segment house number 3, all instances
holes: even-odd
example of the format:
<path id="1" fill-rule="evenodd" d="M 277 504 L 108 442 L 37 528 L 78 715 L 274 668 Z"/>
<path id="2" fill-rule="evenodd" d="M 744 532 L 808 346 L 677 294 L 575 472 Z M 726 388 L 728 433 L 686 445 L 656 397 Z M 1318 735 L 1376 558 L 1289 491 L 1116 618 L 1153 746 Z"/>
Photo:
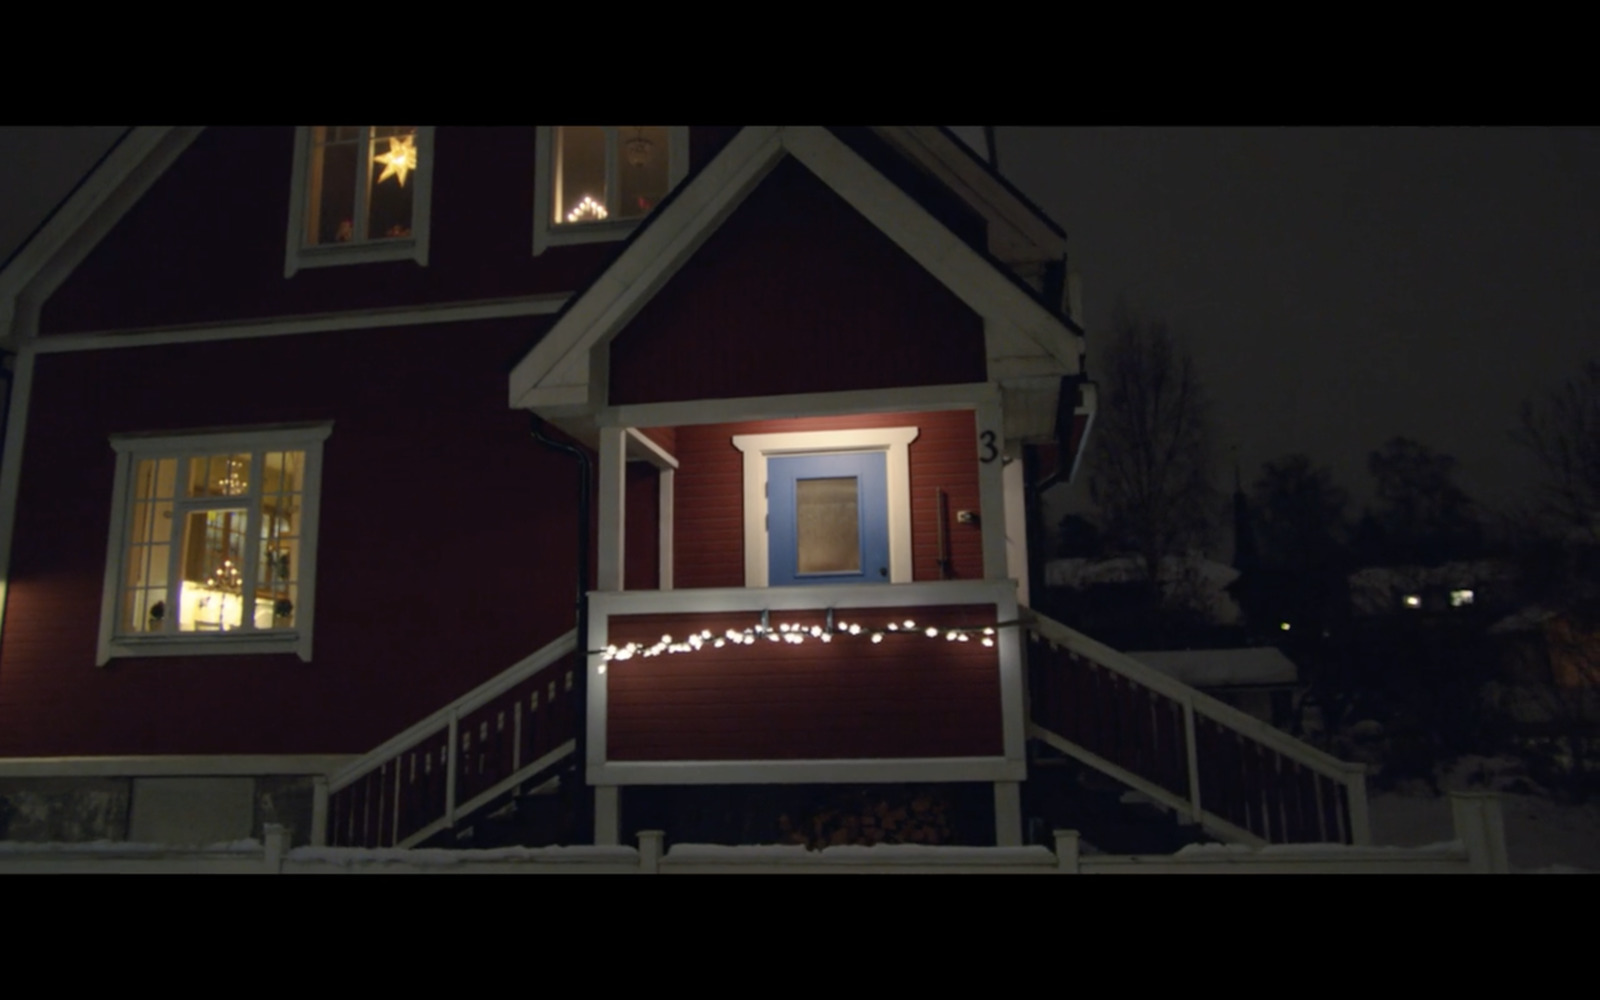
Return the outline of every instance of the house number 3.
<path id="1" fill-rule="evenodd" d="M 991 430 L 986 430 L 980 433 L 983 450 L 980 461 L 985 464 L 991 463 L 999 457 L 999 453 L 996 443 L 996 433 Z"/>

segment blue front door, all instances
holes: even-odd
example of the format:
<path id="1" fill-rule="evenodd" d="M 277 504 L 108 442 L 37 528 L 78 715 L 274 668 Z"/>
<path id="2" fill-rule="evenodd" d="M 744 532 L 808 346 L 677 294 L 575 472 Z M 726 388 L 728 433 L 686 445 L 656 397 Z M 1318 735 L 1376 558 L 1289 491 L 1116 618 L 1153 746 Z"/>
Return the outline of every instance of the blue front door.
<path id="1" fill-rule="evenodd" d="M 889 582 L 889 561 L 886 456 L 883 452 L 773 457 L 768 460 L 768 487 L 769 585 Z"/>

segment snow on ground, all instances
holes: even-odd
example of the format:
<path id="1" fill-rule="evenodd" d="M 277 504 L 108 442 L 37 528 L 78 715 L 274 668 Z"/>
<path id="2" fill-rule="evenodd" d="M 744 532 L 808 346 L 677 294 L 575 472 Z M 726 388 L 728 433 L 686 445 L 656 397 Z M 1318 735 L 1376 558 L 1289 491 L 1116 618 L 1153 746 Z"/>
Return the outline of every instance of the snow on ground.
<path id="1" fill-rule="evenodd" d="M 1439 779 L 1443 791 L 1492 790 L 1500 792 L 1510 866 L 1516 872 L 1600 872 L 1600 804 L 1568 805 L 1546 796 L 1511 791 L 1511 787 L 1528 787 L 1514 759 L 1471 757 L 1465 758 Z M 1416 847 L 1451 840 L 1454 836 L 1450 800 L 1447 794 L 1435 796 L 1419 786 L 1392 793 L 1372 794 L 1370 812 L 1374 844 Z"/>

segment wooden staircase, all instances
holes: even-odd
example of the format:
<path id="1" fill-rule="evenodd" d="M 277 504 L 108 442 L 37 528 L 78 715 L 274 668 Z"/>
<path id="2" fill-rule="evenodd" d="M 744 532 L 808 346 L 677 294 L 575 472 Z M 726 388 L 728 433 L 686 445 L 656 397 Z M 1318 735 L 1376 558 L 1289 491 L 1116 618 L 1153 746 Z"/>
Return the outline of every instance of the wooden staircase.
<path id="1" fill-rule="evenodd" d="M 569 632 L 500 675 L 413 726 L 330 777 L 326 837 L 328 846 L 415 847 L 518 791 L 548 780 L 574 752 L 573 670 L 578 669 L 573 632 Z"/>
<path id="2" fill-rule="evenodd" d="M 1245 844 L 1292 843 L 1370 844 L 1363 766 L 1343 762 L 1053 620 L 1034 614 L 1026 621 L 1030 737 L 1118 781 L 1223 840 Z"/>

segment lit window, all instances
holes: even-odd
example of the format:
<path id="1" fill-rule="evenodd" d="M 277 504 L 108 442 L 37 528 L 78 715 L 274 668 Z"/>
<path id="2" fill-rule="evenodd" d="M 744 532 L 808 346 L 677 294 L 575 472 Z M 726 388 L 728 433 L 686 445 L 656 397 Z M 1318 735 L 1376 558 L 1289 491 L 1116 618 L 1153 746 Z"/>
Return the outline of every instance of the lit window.
<path id="1" fill-rule="evenodd" d="M 1416 609 L 1422 607 L 1422 600 L 1420 595 L 1414 594 L 1408 594 L 1403 597 L 1402 601 L 1404 606 L 1411 609 Z"/>
<path id="2" fill-rule="evenodd" d="M 114 657 L 227 652 L 294 652 L 309 660 L 317 498 L 322 443 L 331 428 L 322 426 L 180 437 L 125 437 L 111 442 L 119 457 L 98 662 Z"/>
<path id="3" fill-rule="evenodd" d="M 302 126 L 297 135 L 285 274 L 292 275 L 298 268 L 365 261 L 412 259 L 426 265 L 430 192 L 432 127 L 421 126 Z"/>
<path id="4" fill-rule="evenodd" d="M 1450 591 L 1450 603 L 1452 607 L 1461 607 L 1473 604 L 1474 600 L 1474 592 L 1469 589 L 1459 589 Z"/>
<path id="5" fill-rule="evenodd" d="M 534 253 L 540 252 L 547 246 L 622 238 L 641 219 L 650 213 L 683 178 L 687 167 L 687 126 L 543 126 L 537 131 L 538 157 Z"/>

